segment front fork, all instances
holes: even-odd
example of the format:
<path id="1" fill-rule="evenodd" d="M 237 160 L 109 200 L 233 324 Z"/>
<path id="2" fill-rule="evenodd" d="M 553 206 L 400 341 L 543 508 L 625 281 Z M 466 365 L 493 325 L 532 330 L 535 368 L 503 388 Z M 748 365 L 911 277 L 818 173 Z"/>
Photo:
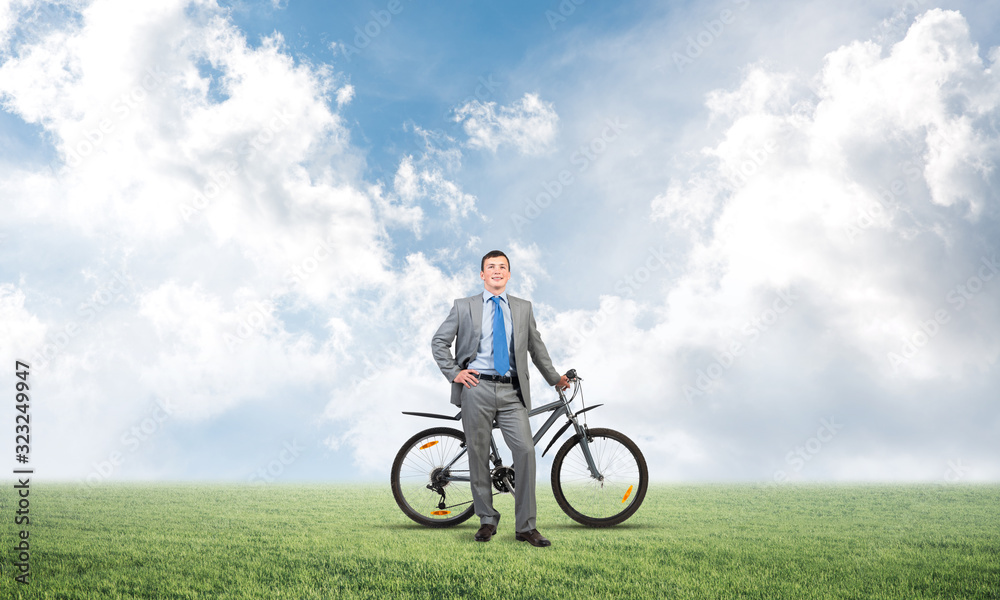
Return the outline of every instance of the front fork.
<path id="1" fill-rule="evenodd" d="M 576 437 L 579 441 L 581 449 L 589 469 L 592 477 L 599 482 L 603 482 L 604 478 L 597 466 L 592 454 L 589 443 L 589 432 L 586 425 L 581 426 L 576 415 L 569 410 L 569 403 L 566 399 L 562 390 L 559 390 L 559 396 L 566 406 L 567 417 L 571 422 L 576 432 Z"/>
<path id="2" fill-rule="evenodd" d="M 590 447 L 589 432 L 585 426 L 580 427 L 574 415 L 571 419 L 577 432 L 577 436 L 585 459 L 592 476 L 597 482 L 603 482 L 604 479 L 603 475 L 599 470 L 594 460 Z"/>

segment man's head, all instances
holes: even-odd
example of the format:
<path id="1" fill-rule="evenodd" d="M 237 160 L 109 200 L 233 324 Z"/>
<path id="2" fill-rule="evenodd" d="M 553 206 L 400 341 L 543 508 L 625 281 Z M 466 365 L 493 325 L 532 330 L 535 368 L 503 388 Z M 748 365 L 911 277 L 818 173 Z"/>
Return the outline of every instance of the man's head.
<path id="1" fill-rule="evenodd" d="M 503 252 L 498 250 L 494 250 L 487 253 L 483 258 L 481 262 L 481 279 L 484 281 L 485 289 L 494 295 L 498 295 L 504 292 L 507 283 L 510 278 L 510 269 L 509 260 Z"/>

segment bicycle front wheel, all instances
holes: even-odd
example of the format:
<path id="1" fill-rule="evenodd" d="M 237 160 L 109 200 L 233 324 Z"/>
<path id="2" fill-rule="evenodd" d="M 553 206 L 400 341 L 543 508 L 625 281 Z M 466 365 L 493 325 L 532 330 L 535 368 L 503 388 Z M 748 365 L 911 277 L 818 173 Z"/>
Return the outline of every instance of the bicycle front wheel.
<path id="1" fill-rule="evenodd" d="M 643 455 L 635 444 L 625 435 L 611 429 L 595 428 L 588 431 L 588 447 L 597 468 L 602 477 L 599 481 L 592 474 L 584 454 L 581 439 L 575 436 L 566 441 L 555 456 L 552 468 L 551 482 L 556 501 L 568 516 L 578 522 L 591 527 L 606 527 L 622 523 L 636 512 L 644 499 L 648 483 L 647 467 Z"/>
<path id="2" fill-rule="evenodd" d="M 463 432 L 452 428 L 441 427 L 425 430 L 415 435 L 402 446 L 393 463 L 391 473 L 391 485 L 394 498 L 402 511 L 415 522 L 432 527 L 446 527 L 456 525 L 470 518 L 474 512 L 469 475 L 468 454 L 464 447 L 465 437 Z M 456 481 L 452 478 L 459 478 L 465 481 Z"/>

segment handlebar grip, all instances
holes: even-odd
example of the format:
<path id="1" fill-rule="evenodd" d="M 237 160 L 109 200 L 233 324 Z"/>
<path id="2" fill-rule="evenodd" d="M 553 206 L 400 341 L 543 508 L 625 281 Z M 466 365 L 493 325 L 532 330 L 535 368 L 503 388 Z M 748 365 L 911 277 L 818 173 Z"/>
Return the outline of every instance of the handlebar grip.
<path id="1" fill-rule="evenodd" d="M 573 380 L 577 379 L 577 373 L 575 369 L 571 369 L 567 371 L 565 375 L 569 380 Z"/>

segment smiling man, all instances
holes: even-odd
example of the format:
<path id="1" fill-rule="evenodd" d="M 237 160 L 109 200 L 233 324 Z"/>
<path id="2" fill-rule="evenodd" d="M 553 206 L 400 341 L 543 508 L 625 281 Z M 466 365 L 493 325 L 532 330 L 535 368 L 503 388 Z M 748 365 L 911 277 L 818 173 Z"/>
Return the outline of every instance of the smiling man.
<path id="1" fill-rule="evenodd" d="M 530 301 L 506 295 L 506 286 L 511 277 L 509 260 L 503 252 L 495 250 L 486 254 L 481 261 L 481 276 L 485 290 L 480 294 L 456 300 L 447 318 L 434 335 L 432 342 L 433 355 L 442 372 L 452 384 L 451 402 L 462 408 L 462 419 L 468 447 L 473 503 L 481 525 L 475 536 L 476 541 L 489 541 L 496 532 L 500 514 L 494 510 L 489 455 L 493 419 L 498 422 L 505 441 L 512 453 L 515 476 L 515 539 L 540 547 L 551 545 L 536 529 L 535 456 L 528 415 L 531 407 L 527 359 L 528 355 L 549 384 L 566 390 L 569 381 L 556 371 L 537 330 Z"/>

